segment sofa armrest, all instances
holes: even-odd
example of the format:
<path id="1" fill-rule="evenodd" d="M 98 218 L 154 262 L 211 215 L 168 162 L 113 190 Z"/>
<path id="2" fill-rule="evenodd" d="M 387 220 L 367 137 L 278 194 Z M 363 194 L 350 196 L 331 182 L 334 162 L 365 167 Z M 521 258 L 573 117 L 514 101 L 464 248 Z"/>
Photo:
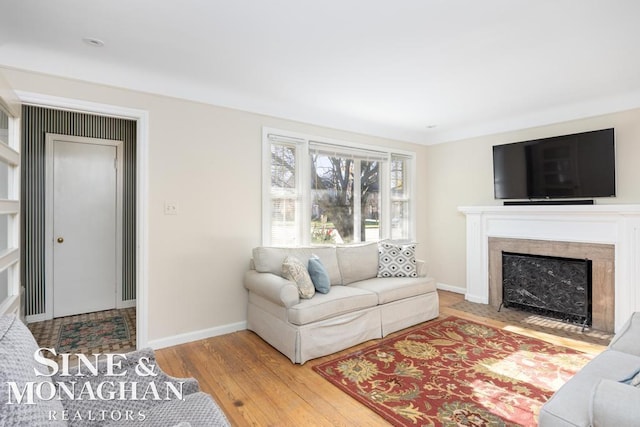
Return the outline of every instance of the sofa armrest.
<path id="1" fill-rule="evenodd" d="M 244 280 L 244 285 L 249 291 L 261 296 L 276 304 L 288 308 L 300 302 L 299 292 L 295 282 L 286 279 L 277 275 L 270 273 L 261 273 L 254 270 L 251 270 L 245 273 Z"/>
<path id="2" fill-rule="evenodd" d="M 427 269 L 427 265 L 425 261 L 423 260 L 416 259 L 416 265 L 417 273 L 418 277 L 427 277 L 428 270 Z"/>
<path id="3" fill-rule="evenodd" d="M 607 379 L 603 379 L 597 383 L 593 391 L 590 411 L 591 425 L 595 427 L 603 426 L 628 426 L 637 425 L 640 421 L 640 388 L 615 381 Z"/>

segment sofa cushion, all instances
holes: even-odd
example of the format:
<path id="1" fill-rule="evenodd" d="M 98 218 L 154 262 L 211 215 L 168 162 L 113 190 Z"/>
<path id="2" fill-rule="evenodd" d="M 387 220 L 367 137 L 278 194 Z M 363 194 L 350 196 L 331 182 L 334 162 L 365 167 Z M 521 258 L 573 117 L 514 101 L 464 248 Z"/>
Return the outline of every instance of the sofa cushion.
<path id="1" fill-rule="evenodd" d="M 39 348 L 33 336 L 26 326 L 14 315 L 2 315 L 0 321 L 0 426 L 63 426 L 68 424 L 63 421 L 50 419 L 50 414 L 55 414 L 59 417 L 63 410 L 62 403 L 57 399 L 41 400 L 34 389 L 33 398 L 34 404 L 18 403 L 6 404 L 10 401 L 16 403 L 16 397 L 10 388 L 9 383 L 15 383 L 20 392 L 24 389 L 27 382 L 44 383 L 50 383 L 49 377 L 35 375 L 34 369 L 44 373 L 48 367 L 41 365 L 35 361 L 34 354 Z M 49 386 L 43 386 L 44 393 L 48 393 Z"/>
<path id="2" fill-rule="evenodd" d="M 381 242 L 378 244 L 379 258 L 377 277 L 417 277 L 417 273 L 415 252 L 416 244 L 399 245 L 388 242 Z"/>
<path id="3" fill-rule="evenodd" d="M 436 291 L 436 284 L 434 278 L 424 277 L 415 278 L 407 277 L 392 277 L 388 278 L 373 278 L 353 283 L 349 286 L 373 292 L 378 296 L 378 304 L 383 304 L 398 300 Z"/>
<path id="4" fill-rule="evenodd" d="M 310 257 L 315 254 L 320 258 L 330 278 L 332 285 L 338 285 L 342 283 L 340 271 L 336 254 L 336 248 L 332 246 L 322 247 L 318 246 L 314 247 L 268 247 L 262 246 L 254 248 L 252 252 L 253 258 L 253 263 L 255 270 L 262 273 L 266 272 L 282 276 L 282 264 L 286 256 L 294 256 L 306 265 Z"/>
<path id="5" fill-rule="evenodd" d="M 590 400 L 589 396 L 596 384 L 602 379 L 609 379 L 615 381 L 622 381 L 631 377 L 640 365 L 640 357 L 613 350 L 606 350 L 591 361 L 557 391 L 542 407 L 540 413 L 540 426 L 565 425 L 586 426 L 590 425 Z"/>
<path id="6" fill-rule="evenodd" d="M 340 286 L 331 288 L 331 292 L 324 294 L 317 293 L 313 298 L 301 301 L 287 310 L 289 322 L 298 325 L 303 325 L 363 309 L 376 306 L 378 298 L 375 293 L 365 290 L 352 287 Z"/>
<path id="7" fill-rule="evenodd" d="M 602 379 L 597 384 L 595 388 L 592 392 L 592 396 L 590 400 L 592 402 L 590 426 L 612 426 L 616 427 L 635 426 L 639 426 L 640 414 L 640 388 L 633 387 L 610 380 Z"/>
<path id="8" fill-rule="evenodd" d="M 344 246 L 340 246 L 336 248 L 338 262 L 342 279 L 342 284 L 345 285 L 362 280 L 376 277 L 378 266 L 378 254 L 377 243 L 364 244 Z"/>
<path id="9" fill-rule="evenodd" d="M 298 291 L 300 298 L 312 298 L 315 293 L 315 288 L 307 269 L 307 267 L 299 260 L 293 256 L 287 256 L 283 262 L 282 267 L 282 274 L 284 278 L 295 282 L 298 288 Z"/>
<path id="10" fill-rule="evenodd" d="M 314 254 L 308 261 L 308 271 L 314 286 L 317 292 L 324 293 L 329 293 L 331 284 L 329 276 L 320 259 Z"/>

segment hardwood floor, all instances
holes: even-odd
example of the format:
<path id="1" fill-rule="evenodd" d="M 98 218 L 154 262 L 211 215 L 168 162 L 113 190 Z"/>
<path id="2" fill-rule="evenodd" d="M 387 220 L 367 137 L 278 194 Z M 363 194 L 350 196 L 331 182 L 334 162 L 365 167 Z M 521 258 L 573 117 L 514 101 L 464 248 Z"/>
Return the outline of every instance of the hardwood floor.
<path id="1" fill-rule="evenodd" d="M 234 426 L 388 426 L 387 422 L 369 409 L 343 393 L 312 370 L 313 366 L 336 357 L 336 354 L 308 361 L 302 366 L 293 364 L 284 356 L 250 331 L 240 331 L 234 333 L 163 349 L 157 351 L 157 359 L 160 366 L 165 372 L 178 377 L 194 377 L 198 379 L 202 390 L 213 396 Z M 458 310 L 452 307 L 463 300 L 463 296 L 455 293 L 439 291 L 441 318 L 453 315 L 496 327 L 503 328 L 596 355 L 603 350 L 604 346 L 532 330 L 520 325 L 509 324 L 487 317 L 479 316 Z M 346 354 L 370 345 L 373 341 L 358 345 L 337 354 Z"/>

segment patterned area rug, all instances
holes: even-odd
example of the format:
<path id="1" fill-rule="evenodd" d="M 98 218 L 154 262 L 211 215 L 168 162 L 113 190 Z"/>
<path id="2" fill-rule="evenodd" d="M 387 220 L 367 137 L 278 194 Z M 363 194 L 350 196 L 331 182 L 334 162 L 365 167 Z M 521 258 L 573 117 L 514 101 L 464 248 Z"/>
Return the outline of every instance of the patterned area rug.
<path id="1" fill-rule="evenodd" d="M 80 321 L 62 325 L 60 331 L 58 342 L 56 346 L 58 353 L 66 353 L 75 352 L 81 349 L 88 348 L 104 347 L 117 342 L 126 341 L 130 339 L 130 335 L 126 320 L 121 315 L 117 315 L 107 318 L 94 320 Z"/>
<path id="2" fill-rule="evenodd" d="M 53 348 L 60 354 L 61 335 L 65 338 L 72 338 L 71 331 L 76 330 L 74 343 L 80 346 L 70 350 L 62 349 L 69 353 L 81 353 L 87 355 L 101 353 L 124 353 L 136 349 L 136 307 L 107 310 L 57 318 L 28 324 L 29 328 L 40 347 Z M 108 320 L 114 317 L 122 317 L 126 322 L 126 329 L 128 333 L 128 337 L 124 334 L 118 334 L 125 339 L 116 341 L 112 339 L 92 339 L 88 334 L 92 333 L 93 329 L 79 325 L 73 327 L 69 326 L 78 323 L 97 324 L 104 320 Z M 59 362 L 59 358 L 46 351 L 45 356 Z M 81 331 L 86 332 L 87 336 L 83 337 Z M 68 330 L 63 335 L 63 329 Z M 111 338 L 117 336 L 112 334 Z"/>
<path id="3" fill-rule="evenodd" d="M 349 355 L 315 366 L 314 370 L 343 391 L 367 406 L 394 425 L 403 426 L 427 425 L 462 426 L 536 426 L 540 407 L 554 392 L 591 359 L 591 356 L 566 348 L 551 345 L 543 341 L 455 317 L 449 317 L 442 320 L 432 321 L 393 338 L 382 340 L 377 344 Z"/>

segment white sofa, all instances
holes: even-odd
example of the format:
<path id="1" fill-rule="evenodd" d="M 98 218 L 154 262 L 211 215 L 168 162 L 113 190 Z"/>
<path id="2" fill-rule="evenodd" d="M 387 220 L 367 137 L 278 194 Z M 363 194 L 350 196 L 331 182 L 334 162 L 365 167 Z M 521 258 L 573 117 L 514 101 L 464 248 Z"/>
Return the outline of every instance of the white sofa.
<path id="1" fill-rule="evenodd" d="M 539 427 L 567 427 L 571 426 L 596 427 L 628 427 L 640 425 L 640 387 L 632 385 L 633 379 L 640 373 L 640 311 L 632 316 L 615 336 L 607 349 L 592 360 L 553 395 L 541 408 L 539 419 Z"/>
<path id="2" fill-rule="evenodd" d="M 424 262 L 416 260 L 418 277 L 378 277 L 378 245 L 374 243 L 352 246 L 278 248 L 274 247 L 258 247 L 253 250 L 251 269 L 245 274 L 244 283 L 249 292 L 248 301 L 247 327 L 285 355 L 294 363 L 302 364 L 308 360 L 336 352 L 365 341 L 383 337 L 392 332 L 435 318 L 439 315 L 439 302 L 434 278 L 426 277 Z M 306 265 L 311 255 L 316 255 L 327 271 L 331 282 L 330 290 L 327 294 L 317 293 L 310 299 L 301 299 L 295 282 L 285 279 L 282 272 L 283 261 L 288 256 L 294 256 Z"/>

